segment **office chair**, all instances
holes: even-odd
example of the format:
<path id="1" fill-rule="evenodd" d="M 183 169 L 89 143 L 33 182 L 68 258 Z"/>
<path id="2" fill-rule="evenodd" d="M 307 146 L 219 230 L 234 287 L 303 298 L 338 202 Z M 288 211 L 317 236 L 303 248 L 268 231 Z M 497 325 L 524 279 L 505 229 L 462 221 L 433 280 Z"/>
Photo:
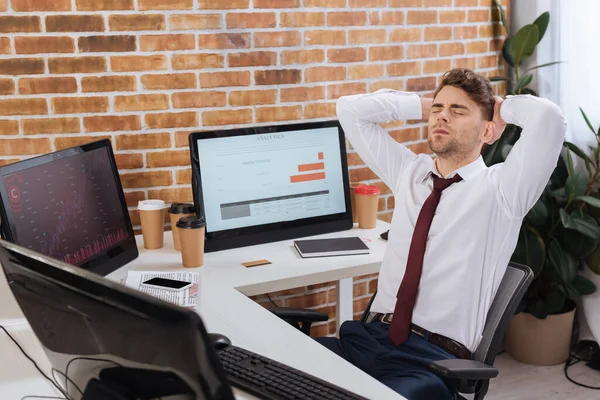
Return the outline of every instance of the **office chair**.
<path id="1" fill-rule="evenodd" d="M 533 278 L 533 271 L 527 266 L 511 262 L 508 266 L 487 315 L 481 341 L 474 353 L 472 360 L 452 359 L 431 362 L 430 369 L 439 376 L 456 380 L 460 399 L 465 400 L 460 394 L 472 394 L 474 400 L 482 400 L 487 393 L 490 379 L 498 376 L 498 371 L 493 365 L 509 323 Z M 309 335 L 311 323 L 328 320 L 327 314 L 301 309 L 279 308 L 269 310 L 305 333 Z M 373 295 L 361 318 L 361 322 L 366 322 L 370 308 L 375 296 Z"/>

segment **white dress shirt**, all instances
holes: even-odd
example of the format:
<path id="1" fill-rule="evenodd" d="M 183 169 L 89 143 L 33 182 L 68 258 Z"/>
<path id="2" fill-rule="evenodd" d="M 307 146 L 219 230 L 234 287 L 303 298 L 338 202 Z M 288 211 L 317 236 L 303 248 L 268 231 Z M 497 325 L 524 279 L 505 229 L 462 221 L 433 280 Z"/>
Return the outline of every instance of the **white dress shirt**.
<path id="1" fill-rule="evenodd" d="M 480 342 L 487 313 L 516 245 L 522 220 L 541 195 L 557 163 L 566 132 L 566 123 L 559 107 L 548 100 L 527 95 L 509 96 L 502 104 L 500 113 L 504 121 L 523 127 L 521 136 L 504 162 L 488 168 L 481 157 L 449 174 L 445 178 L 458 174 L 464 179 L 444 190 L 430 229 L 424 259 L 418 294 L 413 312 L 412 322 L 430 331 L 454 339 L 474 351 Z M 403 277 L 414 227 L 422 205 L 432 191 L 433 184 L 432 173 L 440 176 L 432 158 L 423 154 L 417 155 L 388 135 L 378 124 L 395 120 L 422 119 L 421 99 L 416 94 L 384 89 L 374 93 L 340 97 L 337 103 L 337 115 L 348 139 L 358 154 L 392 191 L 395 197 L 395 211 L 392 219 L 387 248 L 380 270 L 377 293 L 371 308 L 373 312 L 390 313 L 394 311 L 397 292 Z"/>

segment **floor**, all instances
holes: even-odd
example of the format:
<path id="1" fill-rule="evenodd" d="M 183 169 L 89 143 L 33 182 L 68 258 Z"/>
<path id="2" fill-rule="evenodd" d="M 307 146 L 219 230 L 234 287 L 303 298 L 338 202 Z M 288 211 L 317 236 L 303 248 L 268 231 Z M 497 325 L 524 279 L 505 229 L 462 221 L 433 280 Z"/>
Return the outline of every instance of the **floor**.
<path id="1" fill-rule="evenodd" d="M 496 365 L 499 370 L 499 376 L 491 381 L 490 388 L 485 400 L 519 400 L 523 399 L 540 400 L 581 400 L 600 399 L 600 390 L 593 390 L 577 386 L 567 380 L 564 374 L 562 365 L 547 367 L 535 367 L 517 362 L 510 355 L 503 353 L 496 358 Z M 579 363 L 569 368 L 569 376 L 578 382 L 592 386 L 600 386 L 600 372 L 587 367 L 584 363 Z"/>

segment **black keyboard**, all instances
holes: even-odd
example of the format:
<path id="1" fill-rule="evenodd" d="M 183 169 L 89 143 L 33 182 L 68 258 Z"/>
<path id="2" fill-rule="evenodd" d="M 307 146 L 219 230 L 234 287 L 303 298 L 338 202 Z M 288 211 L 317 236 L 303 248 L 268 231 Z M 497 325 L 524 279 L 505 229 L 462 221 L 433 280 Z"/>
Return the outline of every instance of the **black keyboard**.
<path id="1" fill-rule="evenodd" d="M 232 385 L 262 399 L 269 400 L 292 400 L 296 399 L 341 400 L 355 399 L 360 400 L 368 400 L 364 398 L 310 375 L 268 358 L 235 346 L 230 346 L 218 351 L 221 362 Z"/>

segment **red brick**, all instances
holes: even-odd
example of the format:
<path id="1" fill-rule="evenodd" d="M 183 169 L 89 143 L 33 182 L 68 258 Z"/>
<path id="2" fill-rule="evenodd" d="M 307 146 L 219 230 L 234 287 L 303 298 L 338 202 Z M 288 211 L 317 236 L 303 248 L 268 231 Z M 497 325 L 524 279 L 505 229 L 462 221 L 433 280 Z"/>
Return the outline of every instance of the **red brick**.
<path id="1" fill-rule="evenodd" d="M 443 43 L 439 45 L 439 56 L 442 57 L 447 56 L 460 55 L 464 54 L 465 50 L 465 45 L 462 43 Z"/>
<path id="2" fill-rule="evenodd" d="M 250 86 L 250 71 L 233 71 L 231 72 L 200 73 L 200 87 L 203 88 L 225 87 L 234 86 Z"/>
<path id="3" fill-rule="evenodd" d="M 336 102 L 320 103 L 310 102 L 312 103 L 307 104 L 304 111 L 304 118 L 306 119 L 327 118 L 336 116 Z"/>
<path id="4" fill-rule="evenodd" d="M 282 88 L 280 96 L 281 98 L 281 102 L 311 102 L 317 100 L 321 100 L 325 98 L 325 86 L 316 86 L 314 87 L 304 87 Z"/>
<path id="5" fill-rule="evenodd" d="M 136 80 L 135 76 L 118 76 L 112 75 L 114 76 L 88 77 L 82 77 L 82 92 L 110 92 L 133 91 L 137 88 Z"/>
<path id="6" fill-rule="evenodd" d="M 467 58 L 453 59 L 453 63 L 452 68 L 462 68 L 475 69 L 476 67 L 477 59 L 474 57 L 470 58 Z"/>
<path id="7" fill-rule="evenodd" d="M 202 15 L 192 14 L 184 14 L 180 15 L 171 15 L 169 18 L 170 31 L 185 30 L 202 30 L 217 29 L 221 28 L 221 14 L 206 14 Z"/>
<path id="8" fill-rule="evenodd" d="M 321 12 L 282 12 L 280 15 L 280 27 L 302 27 L 323 26 L 325 23 L 325 13 Z"/>
<path id="9" fill-rule="evenodd" d="M 305 69 L 305 81 L 310 82 L 329 81 L 344 80 L 346 77 L 346 67 L 340 66 L 338 67 L 328 66 L 326 67 L 313 67 Z"/>
<path id="10" fill-rule="evenodd" d="M 378 179 L 377 175 L 370 169 L 366 167 L 365 168 L 361 168 L 353 169 L 349 171 L 350 179 L 351 182 L 357 182 L 369 180 L 373 180 Z"/>
<path id="11" fill-rule="evenodd" d="M 0 120 L 0 135 L 15 135 L 19 133 L 19 121 L 17 120 Z"/>
<path id="12" fill-rule="evenodd" d="M 466 7 L 473 6 L 471 7 L 478 6 L 478 4 L 479 0 L 455 0 L 454 5 L 458 7 Z"/>
<path id="13" fill-rule="evenodd" d="M 488 51 L 488 45 L 487 41 L 483 40 L 484 41 L 471 42 L 467 43 L 467 53 L 469 54 L 480 53 L 484 53 Z"/>
<path id="14" fill-rule="evenodd" d="M 116 10 L 134 10 L 134 0 L 76 0 L 76 7 L 77 11 L 93 11 Z"/>
<path id="15" fill-rule="evenodd" d="M 344 63 L 366 61 L 366 48 L 345 48 L 343 49 L 329 49 L 327 53 L 328 62 L 333 63 Z"/>
<path id="16" fill-rule="evenodd" d="M 424 62 L 423 70 L 424 74 L 440 73 L 445 72 L 451 69 L 451 59 L 438 59 L 436 60 L 432 60 Z"/>
<path id="17" fill-rule="evenodd" d="M 315 293 L 297 297 L 293 297 L 285 299 L 285 307 L 301 308 L 305 308 L 318 306 L 327 303 L 327 292 L 325 291 Z"/>
<path id="18" fill-rule="evenodd" d="M 138 153 L 130 153 L 128 154 L 115 154 L 115 160 L 118 170 L 122 170 L 135 169 L 143 168 L 143 155 Z M 145 200 L 145 192 L 131 192 L 129 193 L 125 193 L 126 202 L 128 206 L 133 206 L 137 205 L 139 200 Z"/>
<path id="19" fill-rule="evenodd" d="M 392 31 L 391 30 L 389 42 L 409 42 L 420 41 L 422 36 L 422 28 L 399 28 Z"/>
<path id="20" fill-rule="evenodd" d="M 52 99 L 52 107 L 55 114 L 68 114 L 91 113 L 100 113 L 108 111 L 108 97 L 59 97 Z"/>
<path id="21" fill-rule="evenodd" d="M 487 10 L 469 10 L 468 13 L 468 22 L 489 22 L 491 17 L 490 16 L 490 11 L 486 9 Z"/>
<path id="22" fill-rule="evenodd" d="M 421 7 L 423 4 L 423 0 L 389 0 L 389 6 L 392 7 Z"/>
<path id="23" fill-rule="evenodd" d="M 482 38 L 491 38 L 497 36 L 505 35 L 505 32 L 501 25 L 485 25 L 479 27 L 479 37 Z"/>
<path id="24" fill-rule="evenodd" d="M 387 45 L 388 46 L 372 47 L 369 50 L 369 61 L 395 60 L 399 60 L 403 59 L 404 55 L 403 46 L 399 46 Z"/>
<path id="25" fill-rule="evenodd" d="M 11 0 L 11 5 L 13 10 L 18 12 L 37 11 L 71 11 L 71 0 Z"/>
<path id="26" fill-rule="evenodd" d="M 265 66 L 277 64 L 277 52 L 259 51 L 258 52 L 238 53 L 230 53 L 228 56 L 228 66 L 232 67 Z"/>
<path id="27" fill-rule="evenodd" d="M 276 25 L 276 14 L 272 12 L 256 12 L 252 13 L 228 13 L 225 18 L 226 22 L 226 27 L 229 29 L 237 29 L 260 28 L 274 28 Z"/>
<path id="28" fill-rule="evenodd" d="M 15 93 L 15 83 L 13 79 L 9 79 L 9 78 L 6 79 L 0 78 L 0 95 L 10 95 Z"/>
<path id="29" fill-rule="evenodd" d="M 306 31 L 304 36 L 305 45 L 342 45 L 346 44 L 346 32 L 339 30 L 315 30 L 311 31 Z"/>
<path id="30" fill-rule="evenodd" d="M 300 6 L 300 0 L 254 0 L 254 7 L 257 8 L 296 8 Z"/>
<path id="31" fill-rule="evenodd" d="M 78 40 L 79 52 L 128 52 L 136 50 L 136 37 L 132 35 L 101 36 L 97 35 L 98 36 L 80 37 Z"/>
<path id="32" fill-rule="evenodd" d="M 190 69 L 219 68 L 224 67 L 224 56 L 220 54 L 206 53 L 202 53 L 198 54 L 173 54 L 171 61 L 173 68 L 177 70 Z"/>
<path id="33" fill-rule="evenodd" d="M 105 30 L 103 15 L 51 15 L 46 17 L 46 32 L 101 32 Z"/>
<path id="34" fill-rule="evenodd" d="M 153 55 L 151 56 L 115 56 L 111 57 L 111 65 L 112 71 L 118 72 L 131 71 L 160 70 L 167 70 L 167 59 L 165 55 Z"/>
<path id="35" fill-rule="evenodd" d="M 424 33 L 425 41 L 431 41 L 450 40 L 452 37 L 452 27 L 426 27 Z"/>
<path id="36" fill-rule="evenodd" d="M 161 186 L 168 186 L 172 184 L 171 171 L 153 171 L 149 172 L 145 172 L 125 173 L 120 175 L 123 188 L 141 188 Z"/>
<path id="37" fill-rule="evenodd" d="M 125 199 L 127 206 L 132 207 L 137 206 L 139 201 L 146 200 L 146 193 L 142 191 L 124 192 Z M 141 168 L 136 166 L 128 168 L 129 166 L 128 160 L 129 156 L 137 156 L 134 158 L 138 159 L 137 155 L 142 161 L 142 166 L 143 168 L 143 158 L 142 154 L 115 154 L 118 170 L 126 169 L 130 169 Z"/>
<path id="38" fill-rule="evenodd" d="M 10 38 L 6 37 L 0 37 L 0 54 L 10 54 L 11 52 Z"/>
<path id="39" fill-rule="evenodd" d="M 301 32 L 297 31 L 285 31 L 281 32 L 259 32 L 254 35 L 254 39 L 255 47 L 282 47 L 299 46 L 302 41 Z"/>
<path id="40" fill-rule="evenodd" d="M 75 50 L 73 38 L 67 37 L 38 37 L 29 36 L 25 37 L 15 37 L 15 48 L 16 54 L 28 54 L 51 53 L 73 53 Z"/>
<path id="41" fill-rule="evenodd" d="M 132 15 L 110 15 L 108 20 L 110 29 L 112 31 L 139 31 L 160 30 L 164 30 L 166 27 L 165 16 L 158 14 L 134 14 Z"/>
<path id="42" fill-rule="evenodd" d="M 310 7 L 333 8 L 345 8 L 346 6 L 346 1 L 348 0 L 304 0 L 304 7 Z"/>
<path id="43" fill-rule="evenodd" d="M 334 85 L 328 85 L 327 89 L 328 95 L 328 99 L 336 99 L 342 96 L 357 94 L 362 94 L 366 93 L 366 83 L 362 82 L 355 82 L 351 83 L 346 83 Z"/>
<path id="44" fill-rule="evenodd" d="M 0 139 L 0 156 L 28 155 L 32 155 L 48 153 L 52 150 L 50 139 L 46 138 L 20 138 L 18 139 Z"/>
<path id="45" fill-rule="evenodd" d="M 8 0 L 0 0 L 0 11 L 6 11 L 8 8 Z"/>
<path id="46" fill-rule="evenodd" d="M 429 44 L 427 45 L 409 45 L 406 54 L 406 58 L 432 58 L 437 56 L 437 44 Z"/>
<path id="47" fill-rule="evenodd" d="M 214 111 L 207 111 L 203 112 L 202 117 L 203 126 L 231 125 L 236 124 L 248 124 L 252 122 L 252 109 L 239 109 L 238 110 Z"/>
<path id="48" fill-rule="evenodd" d="M 116 96 L 114 100 L 114 108 L 116 112 L 131 111 L 141 111 L 164 110 L 169 109 L 169 99 L 167 94 L 140 94 L 142 95 L 120 96 Z"/>
<path id="49" fill-rule="evenodd" d="M 54 145 L 57 150 L 62 150 L 68 148 L 85 144 L 93 142 L 100 140 L 107 139 L 112 140 L 110 136 L 105 135 L 99 136 L 84 136 L 72 135 L 74 136 L 62 137 L 58 137 L 54 139 Z"/>
<path id="50" fill-rule="evenodd" d="M 478 57 L 478 61 L 477 62 L 478 68 L 490 68 L 494 67 L 498 65 L 498 56 L 496 55 L 490 55 L 488 56 L 482 56 Z"/>
<path id="51" fill-rule="evenodd" d="M 180 113 L 172 113 L 150 114 L 146 114 L 145 119 L 146 124 L 150 129 L 163 128 L 171 128 L 195 126 L 197 125 L 197 112 L 182 112 Z"/>
<path id="52" fill-rule="evenodd" d="M 358 80 L 379 77 L 383 76 L 385 73 L 385 69 L 384 65 L 376 64 L 371 65 L 360 65 L 350 66 L 348 74 L 350 80 Z"/>
<path id="53" fill-rule="evenodd" d="M 194 0 L 167 0 L 169 1 L 161 0 L 138 0 L 138 6 L 140 11 L 153 10 L 169 10 L 188 9 L 192 9 L 194 4 Z"/>
<path id="54" fill-rule="evenodd" d="M 179 184 L 190 184 L 191 182 L 191 169 L 189 168 L 187 169 L 181 170 L 177 170 L 176 173 L 176 183 Z"/>
<path id="55" fill-rule="evenodd" d="M 26 115 L 47 114 L 48 110 L 46 100 L 41 98 L 28 98 L 26 99 L 6 99 L 0 100 L 0 115 Z"/>
<path id="56" fill-rule="evenodd" d="M 281 70 L 255 70 L 255 79 L 256 85 L 268 85 L 289 84 L 293 84 L 301 82 L 301 71 L 296 69 L 290 69 L 288 70 L 285 69 Z"/>
<path id="57" fill-rule="evenodd" d="M 222 2 L 221 0 L 198 0 L 198 4 L 200 9 L 212 9 L 216 10 L 229 9 L 245 9 L 249 8 L 249 0 L 230 0 L 226 2 Z"/>
<path id="58" fill-rule="evenodd" d="M 41 22 L 39 16 L 0 16 L 0 33 L 26 33 L 41 32 Z"/>
<path id="59" fill-rule="evenodd" d="M 437 23 L 438 17 L 438 11 L 422 10 L 417 11 L 407 11 L 407 24 L 411 25 L 412 24 L 432 24 Z"/>
<path id="60" fill-rule="evenodd" d="M 347 155 L 348 165 L 351 166 L 364 166 L 365 164 L 365 162 L 361 159 L 357 153 L 348 153 Z"/>
<path id="61" fill-rule="evenodd" d="M 179 131 L 175 132 L 175 147 L 188 147 L 189 145 L 189 137 L 192 132 L 199 132 L 195 130 L 193 131 Z"/>
<path id="62" fill-rule="evenodd" d="M 467 39 L 476 38 L 478 33 L 477 28 L 476 26 L 461 26 L 459 27 L 454 27 L 453 38 L 456 39 Z"/>
<path id="63" fill-rule="evenodd" d="M 404 24 L 404 11 L 374 11 L 369 14 L 369 21 L 370 25 L 400 25 Z"/>
<path id="64" fill-rule="evenodd" d="M 141 130 L 141 124 L 140 117 L 135 115 L 129 115 L 127 116 L 96 116 L 84 117 L 84 127 L 86 132 L 110 132 L 126 130 Z"/>
<path id="65" fill-rule="evenodd" d="M 409 149 L 417 154 L 431 154 L 432 152 L 427 142 L 419 142 L 421 143 L 411 144 L 407 146 Z"/>
<path id="66" fill-rule="evenodd" d="M 388 64 L 387 69 L 388 75 L 393 76 L 421 75 L 421 64 L 418 62 L 401 62 L 403 63 Z"/>
<path id="67" fill-rule="evenodd" d="M 442 24 L 453 23 L 461 23 L 465 22 L 466 16 L 466 12 L 461 10 L 454 10 L 450 11 L 446 10 L 441 10 L 440 13 L 440 23 Z"/>
<path id="68" fill-rule="evenodd" d="M 19 89 L 19 93 L 25 95 L 47 93 L 73 93 L 77 92 L 77 83 L 75 77 L 55 77 L 53 78 L 21 78 L 18 83 Z"/>
<path id="69" fill-rule="evenodd" d="M 80 122 L 79 118 L 45 118 L 43 119 L 24 119 L 21 123 L 23 134 L 46 134 L 69 133 L 80 133 Z"/>
<path id="70" fill-rule="evenodd" d="M 200 34 L 198 37 L 199 42 L 198 43 L 200 49 L 236 49 L 251 48 L 251 35 L 248 33 L 220 33 L 218 34 Z"/>
<path id="71" fill-rule="evenodd" d="M 383 29 L 373 29 L 371 30 L 353 30 L 349 31 L 349 43 L 352 44 L 383 43 L 387 42 L 386 41 L 386 31 Z"/>
<path id="72" fill-rule="evenodd" d="M 234 91 L 229 94 L 229 104 L 234 107 L 248 106 L 264 104 L 274 104 L 277 100 L 277 90 L 250 90 L 246 91 Z"/>
<path id="73" fill-rule="evenodd" d="M 367 12 L 357 12 L 353 11 L 347 12 L 339 12 L 328 12 L 327 17 L 327 26 L 362 26 L 366 25 L 367 19 Z"/>
<path id="74" fill-rule="evenodd" d="M 387 0 L 349 0 L 349 6 L 352 8 L 386 8 L 387 4 Z"/>
<path id="75" fill-rule="evenodd" d="M 151 90 L 180 89 L 192 89 L 197 87 L 197 82 L 196 75 L 192 73 L 183 73 L 179 74 L 166 74 L 144 75 L 140 78 L 144 89 Z"/>
<path id="76" fill-rule="evenodd" d="M 91 73 L 103 72 L 107 71 L 107 67 L 106 58 L 102 56 L 94 56 L 92 57 L 80 57 L 58 58 L 49 58 L 48 64 L 50 73 L 55 74 Z"/>
<path id="77" fill-rule="evenodd" d="M 122 134 L 116 136 L 116 150 L 139 150 L 148 149 L 171 148 L 171 138 L 169 133 L 165 132 L 166 133 L 136 134 Z"/>
<path id="78" fill-rule="evenodd" d="M 196 45 L 194 35 L 190 34 L 177 34 L 175 35 L 145 35 L 140 37 L 140 47 L 141 51 L 163 51 L 186 50 L 194 50 Z"/>
<path id="79" fill-rule="evenodd" d="M 192 108 L 215 107 L 224 107 L 226 104 L 226 92 L 219 92 L 213 91 L 211 92 L 182 92 L 173 94 L 172 97 L 173 107 L 178 108 Z"/>
<path id="80" fill-rule="evenodd" d="M 0 75 L 19 75 L 44 74 L 44 60 L 40 58 L 18 58 L 14 59 L 0 59 Z"/>
<path id="81" fill-rule="evenodd" d="M 302 105 L 296 106 L 280 106 L 264 107 L 260 107 L 256 109 L 256 120 L 258 123 L 269 122 L 285 121 L 294 120 L 298 120 L 302 118 Z"/>
<path id="82" fill-rule="evenodd" d="M 162 200 L 167 203 L 182 202 L 193 202 L 193 194 L 191 188 L 174 188 L 176 189 L 171 189 L 149 190 L 148 194 L 149 198 Z M 187 164 L 191 161 L 188 155 Z M 149 153 L 150 155 L 155 153 Z"/>
<path id="83" fill-rule="evenodd" d="M 311 50 L 291 50 L 283 51 L 281 55 L 281 61 L 283 65 L 294 64 L 301 64 L 322 63 L 325 58 L 325 54 L 324 50 L 320 49 L 313 49 Z"/>

